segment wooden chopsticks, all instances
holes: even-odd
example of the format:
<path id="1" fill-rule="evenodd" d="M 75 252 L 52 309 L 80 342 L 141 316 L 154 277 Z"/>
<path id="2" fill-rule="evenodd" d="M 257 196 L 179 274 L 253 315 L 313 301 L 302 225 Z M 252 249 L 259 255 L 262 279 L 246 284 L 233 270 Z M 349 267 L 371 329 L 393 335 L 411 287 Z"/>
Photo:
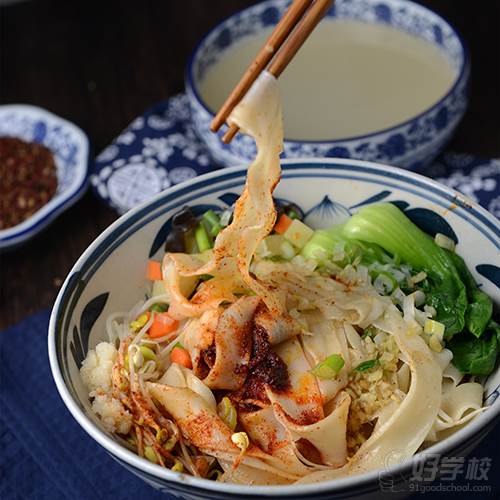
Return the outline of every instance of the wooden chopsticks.
<path id="1" fill-rule="evenodd" d="M 246 93 L 261 72 L 266 69 L 277 78 L 281 74 L 310 34 L 332 5 L 334 0 L 294 0 L 290 7 L 275 28 L 267 41 L 250 65 L 214 118 L 210 127 L 213 132 L 218 131 L 227 118 Z M 229 143 L 238 131 L 237 125 L 231 125 L 221 140 L 225 143 Z"/>

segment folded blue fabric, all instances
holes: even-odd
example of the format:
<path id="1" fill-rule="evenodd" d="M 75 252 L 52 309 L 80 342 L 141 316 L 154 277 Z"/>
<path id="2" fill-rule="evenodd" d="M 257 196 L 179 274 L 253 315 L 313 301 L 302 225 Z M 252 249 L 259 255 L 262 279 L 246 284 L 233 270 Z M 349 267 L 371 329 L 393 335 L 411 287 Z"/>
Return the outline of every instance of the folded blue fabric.
<path id="1" fill-rule="evenodd" d="M 0 333 L 0 498 L 4 500 L 24 499 L 49 500 L 139 499 L 143 498 L 164 500 L 170 497 L 156 491 L 112 460 L 104 450 L 83 431 L 67 410 L 59 396 L 50 371 L 47 349 L 47 335 L 49 311 L 43 311 Z"/>
<path id="2" fill-rule="evenodd" d="M 59 396 L 50 371 L 46 345 L 49 311 L 43 311 L 0 333 L 0 499 L 5 500 L 31 499 L 42 500 L 95 500 L 112 498 L 116 500 L 167 499 L 174 497 L 159 493 L 113 461 L 107 453 L 83 431 L 67 410 Z M 486 480 L 466 480 L 466 471 L 473 458 L 463 464 L 463 470 L 452 483 L 443 481 L 439 484 L 468 487 L 479 486 L 491 487 L 490 492 L 474 493 L 474 499 L 497 497 L 500 490 L 500 426 L 499 425 L 471 455 L 479 459 L 490 458 L 491 463 Z M 431 498 L 442 499 L 443 492 L 435 491 L 426 495 Z M 428 487 L 434 483 L 422 483 Z"/>

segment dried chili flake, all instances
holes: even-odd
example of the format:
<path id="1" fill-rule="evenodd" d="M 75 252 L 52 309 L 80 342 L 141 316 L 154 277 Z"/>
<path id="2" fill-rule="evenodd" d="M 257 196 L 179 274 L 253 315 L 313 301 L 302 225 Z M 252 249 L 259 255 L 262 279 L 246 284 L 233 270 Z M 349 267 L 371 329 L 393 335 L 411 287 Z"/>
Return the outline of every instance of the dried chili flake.
<path id="1" fill-rule="evenodd" d="M 57 188 L 57 173 L 53 154 L 49 149 L 40 144 L 26 142 L 16 138 L 6 137 L 0 137 L 0 229 L 5 229 L 19 224 L 37 211 L 53 197 Z"/>

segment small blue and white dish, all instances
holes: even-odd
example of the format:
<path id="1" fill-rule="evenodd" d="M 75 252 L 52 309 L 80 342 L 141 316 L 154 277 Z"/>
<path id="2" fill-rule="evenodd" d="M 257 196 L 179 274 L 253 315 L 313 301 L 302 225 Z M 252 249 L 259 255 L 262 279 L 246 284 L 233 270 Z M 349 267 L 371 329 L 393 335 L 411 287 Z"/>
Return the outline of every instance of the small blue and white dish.
<path id="1" fill-rule="evenodd" d="M 393 481 L 391 492 L 400 491 L 415 465 L 436 454 L 451 457 L 459 457 L 470 452 L 496 424 L 500 417 L 500 366 L 484 381 L 486 410 L 454 434 L 432 446 L 403 464 L 387 466 L 384 471 L 372 471 L 351 477 L 315 484 L 268 486 L 248 486 L 217 482 L 184 475 L 161 467 L 137 456 L 121 444 L 117 438 L 106 431 L 91 410 L 87 391 L 81 380 L 79 368 L 89 349 L 107 338 L 105 326 L 107 317 L 113 312 L 127 310 L 143 298 L 148 286 L 144 272 L 147 260 L 160 258 L 172 216 L 185 206 L 207 205 L 223 209 L 230 207 L 245 185 L 246 167 L 238 167 L 221 170 L 192 179 L 166 190 L 122 216 L 92 243 L 76 263 L 63 284 L 53 308 L 49 328 L 48 345 L 51 368 L 58 390 L 67 407 L 82 428 L 120 464 L 152 486 L 166 493 L 185 499 L 254 499 L 258 497 L 304 499 L 353 498 L 380 498 L 383 478 Z M 500 306 L 500 271 L 498 259 L 500 247 L 500 227 L 496 218 L 472 200 L 449 188 L 413 172 L 368 162 L 345 159 L 297 159 L 284 161 L 282 178 L 275 192 L 276 197 L 294 201 L 304 210 L 307 223 L 317 228 L 339 223 L 363 206 L 382 201 L 395 203 L 419 226 L 431 234 L 440 231 L 457 241 L 457 250 L 464 259 L 482 289 Z"/>
<path id="2" fill-rule="evenodd" d="M 470 70 L 469 58 L 461 38 L 449 23 L 427 8 L 407 0 L 337 0 L 322 22 L 335 29 L 333 21 L 337 19 L 347 19 L 390 26 L 431 43 L 439 49 L 449 61 L 455 73 L 455 78 L 445 95 L 437 102 L 410 119 L 389 128 L 382 129 L 369 134 L 341 139 L 314 141 L 285 139 L 284 158 L 311 157 L 334 157 L 353 158 L 390 164 L 413 170 L 418 170 L 431 162 L 442 150 L 452 135 L 467 107 L 467 87 Z M 209 126 L 214 114 L 200 94 L 200 85 L 208 69 L 214 66 L 225 55 L 228 48 L 250 35 L 257 35 L 277 23 L 290 4 L 290 0 L 267 0 L 244 10 L 230 17 L 215 27 L 202 39 L 192 55 L 187 67 L 185 83 L 195 129 L 200 138 L 205 142 L 213 158 L 223 166 L 239 165 L 256 156 L 253 142 L 239 133 L 228 146 L 219 140 L 225 131 L 225 127 L 216 135 L 210 131 Z"/>
<path id="3" fill-rule="evenodd" d="M 58 187 L 54 197 L 31 216 L 18 225 L 0 231 L 0 249 L 6 249 L 19 245 L 37 234 L 49 224 L 63 211 L 75 203 L 84 193 L 87 187 L 89 160 L 89 141 L 85 133 L 74 124 L 50 112 L 38 107 L 30 105 L 13 104 L 0 106 L 0 136 L 16 137 L 27 142 L 35 142 L 45 145 L 53 153 L 57 170 Z"/>

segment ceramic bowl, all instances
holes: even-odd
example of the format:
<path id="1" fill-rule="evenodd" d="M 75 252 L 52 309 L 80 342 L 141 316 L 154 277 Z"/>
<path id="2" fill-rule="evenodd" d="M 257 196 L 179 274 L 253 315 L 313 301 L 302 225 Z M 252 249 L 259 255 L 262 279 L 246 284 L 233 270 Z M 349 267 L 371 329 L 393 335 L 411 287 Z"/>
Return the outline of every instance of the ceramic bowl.
<path id="1" fill-rule="evenodd" d="M 53 154 L 56 162 L 58 184 L 56 193 L 52 199 L 31 216 L 18 225 L 0 231 L 0 249 L 10 248 L 18 245 L 33 237 L 49 224 L 63 211 L 75 203 L 84 193 L 87 186 L 89 155 L 89 141 L 85 133 L 74 124 L 56 115 L 36 106 L 15 104 L 0 106 L 0 137 L 4 136 L 15 137 L 28 142 L 34 142 L 44 144 Z"/>
<path id="2" fill-rule="evenodd" d="M 80 377 L 79 368 L 88 350 L 106 338 L 105 319 L 113 312 L 127 310 L 144 297 L 147 287 L 145 276 L 146 261 L 150 258 L 160 258 L 172 215 L 186 205 L 225 208 L 232 205 L 244 186 L 246 173 L 245 168 L 229 168 L 195 178 L 168 190 L 122 216 L 94 241 L 77 262 L 62 286 L 51 315 L 48 344 L 52 373 L 64 402 L 79 424 L 123 466 L 156 488 L 183 498 L 234 498 L 243 499 L 261 496 L 295 498 L 363 497 L 379 493 L 382 486 L 380 474 L 392 480 L 396 489 L 407 478 L 419 455 L 404 465 L 390 466 L 385 470 L 319 484 L 294 486 L 246 486 L 219 483 L 184 475 L 164 469 L 137 456 L 121 445 L 118 439 L 104 430 L 99 421 L 91 412 L 87 394 Z M 274 195 L 295 202 L 305 211 L 307 223 L 319 229 L 342 221 L 361 206 L 381 201 L 394 202 L 414 221 L 430 233 L 441 232 L 458 241 L 457 250 L 465 259 L 475 278 L 485 291 L 500 305 L 498 254 L 500 247 L 500 228 L 495 217 L 462 195 L 433 181 L 408 171 L 355 160 L 329 159 L 309 160 L 284 160 L 282 178 Z M 500 399 L 497 400 L 500 374 L 498 370 L 485 381 L 487 410 L 455 434 L 426 451 L 456 457 L 467 453 L 491 430 L 500 413 Z"/>
<path id="3" fill-rule="evenodd" d="M 385 163 L 415 170 L 425 166 L 443 149 L 463 115 L 467 105 L 467 85 L 470 69 L 468 57 L 460 36 L 447 22 L 429 9 L 407 0 L 337 0 L 322 22 L 331 24 L 334 19 L 354 19 L 369 23 L 386 24 L 434 44 L 446 55 L 456 73 L 456 78 L 447 92 L 437 103 L 410 119 L 395 126 L 365 135 L 337 140 L 314 141 L 284 140 L 284 158 L 313 157 L 333 157 L 354 158 Z M 246 36 L 257 34 L 277 23 L 289 5 L 289 0 L 268 0 L 235 14 L 215 27 L 202 39 L 192 55 L 187 67 L 185 83 L 192 113 L 192 119 L 199 137 L 206 143 L 214 159 L 223 166 L 238 165 L 256 157 L 253 141 L 240 133 L 229 145 L 224 145 L 220 139 L 227 127 L 217 135 L 210 132 L 209 126 L 214 113 L 203 100 L 199 91 L 199 85 L 206 71 L 222 58 L 226 49 Z"/>

